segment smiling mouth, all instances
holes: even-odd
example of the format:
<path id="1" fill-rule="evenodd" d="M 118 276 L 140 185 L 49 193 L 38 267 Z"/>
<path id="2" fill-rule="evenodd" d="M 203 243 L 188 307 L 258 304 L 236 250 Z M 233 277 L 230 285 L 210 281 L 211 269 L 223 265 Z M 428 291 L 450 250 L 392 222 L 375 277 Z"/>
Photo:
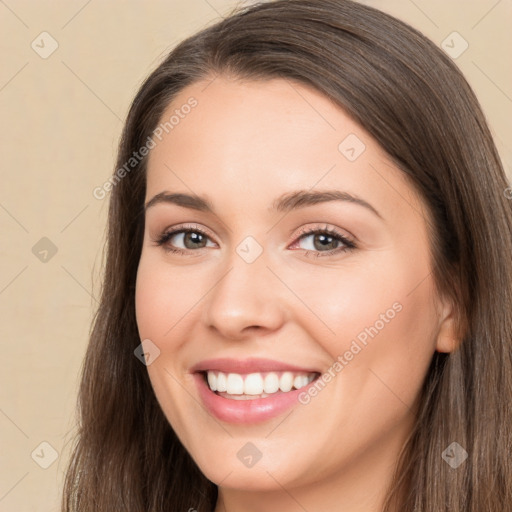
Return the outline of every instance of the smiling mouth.
<path id="1" fill-rule="evenodd" d="M 206 383 L 211 391 L 217 395 L 227 399 L 236 400 L 252 400 L 265 398 L 285 393 L 303 388 L 319 377 L 320 373 L 316 372 L 285 371 L 281 372 L 260 372 L 245 374 L 231 373 L 227 373 L 214 370 L 210 370 L 201 372 Z"/>

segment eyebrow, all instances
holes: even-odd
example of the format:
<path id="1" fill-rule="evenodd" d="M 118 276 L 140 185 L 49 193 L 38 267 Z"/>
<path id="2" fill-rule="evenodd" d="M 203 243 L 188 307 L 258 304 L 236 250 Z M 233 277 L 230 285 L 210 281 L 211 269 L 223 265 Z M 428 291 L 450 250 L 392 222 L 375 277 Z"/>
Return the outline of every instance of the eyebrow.
<path id="1" fill-rule="evenodd" d="M 382 219 L 382 215 L 368 202 L 347 192 L 336 190 L 313 191 L 305 190 L 299 190 L 283 194 L 278 197 L 268 209 L 269 212 L 287 212 L 321 203 L 336 201 L 348 202 L 362 206 L 369 210 Z M 163 191 L 155 196 L 145 204 L 144 211 L 158 204 L 165 203 L 175 204 L 179 206 L 209 213 L 216 214 L 213 206 L 208 199 L 195 194 L 173 193 Z"/>

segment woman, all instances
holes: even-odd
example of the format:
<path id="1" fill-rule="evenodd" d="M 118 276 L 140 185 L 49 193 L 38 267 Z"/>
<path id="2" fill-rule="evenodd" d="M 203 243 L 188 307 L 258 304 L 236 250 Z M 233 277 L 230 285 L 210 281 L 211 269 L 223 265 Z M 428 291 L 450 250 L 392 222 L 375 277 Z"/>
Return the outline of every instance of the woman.
<path id="1" fill-rule="evenodd" d="M 111 184 L 107 257 L 103 292 L 86 357 L 80 392 L 80 427 L 62 499 L 64 511 L 317 511 L 438 511 L 475 512 L 512 510 L 511 418 L 512 394 L 512 213 L 507 181 L 479 104 L 464 78 L 447 56 L 414 29 L 380 11 L 346 0 L 280 0 L 243 10 L 180 43 L 142 85 L 129 111 Z"/>

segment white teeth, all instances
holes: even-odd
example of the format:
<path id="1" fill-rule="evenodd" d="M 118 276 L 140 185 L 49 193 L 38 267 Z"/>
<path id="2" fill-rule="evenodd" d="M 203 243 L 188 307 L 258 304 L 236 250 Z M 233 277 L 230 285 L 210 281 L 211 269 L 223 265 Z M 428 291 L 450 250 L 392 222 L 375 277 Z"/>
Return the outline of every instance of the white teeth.
<path id="1" fill-rule="evenodd" d="M 244 394 L 254 395 L 258 395 L 262 394 L 264 389 L 263 384 L 263 379 L 260 373 L 253 373 L 246 376 L 244 383 Z"/>
<path id="2" fill-rule="evenodd" d="M 230 373 L 227 377 L 227 386 L 226 393 L 233 395 L 239 395 L 244 394 L 244 381 L 242 376 L 238 374 Z"/>
<path id="3" fill-rule="evenodd" d="M 302 375 L 300 376 L 296 376 L 294 380 L 294 385 L 293 383 L 294 388 L 299 389 L 307 385 L 310 381 L 308 377 L 309 376 Z"/>
<path id="4" fill-rule="evenodd" d="M 209 386 L 212 391 L 216 391 L 217 389 L 217 376 L 212 372 L 208 372 L 207 377 L 208 382 Z"/>
<path id="5" fill-rule="evenodd" d="M 207 371 L 207 378 L 208 384 L 211 390 L 230 395 L 237 399 L 249 399 L 252 397 L 258 397 L 263 398 L 279 391 L 284 392 L 288 392 L 294 389 L 300 389 L 315 379 L 315 373 L 296 373 L 287 371 L 280 374 L 276 372 L 262 373 L 240 374 L 232 373 L 226 374 L 222 372 L 214 371 Z"/>
<path id="6" fill-rule="evenodd" d="M 274 393 L 278 391 L 279 389 L 279 378 L 277 374 L 275 373 L 270 373 L 265 376 L 264 381 L 264 392 L 267 393 Z"/>
<path id="7" fill-rule="evenodd" d="M 292 373 L 290 372 L 284 372 L 281 377 L 279 383 L 280 390 L 284 392 L 287 392 L 291 390 L 293 386 L 294 381 L 294 377 Z"/>
<path id="8" fill-rule="evenodd" d="M 227 388 L 227 379 L 225 374 L 219 372 L 217 375 L 217 381 L 216 385 L 217 389 L 215 389 L 219 392 L 226 392 Z M 208 372 L 208 374 L 212 373 L 214 372 Z"/>

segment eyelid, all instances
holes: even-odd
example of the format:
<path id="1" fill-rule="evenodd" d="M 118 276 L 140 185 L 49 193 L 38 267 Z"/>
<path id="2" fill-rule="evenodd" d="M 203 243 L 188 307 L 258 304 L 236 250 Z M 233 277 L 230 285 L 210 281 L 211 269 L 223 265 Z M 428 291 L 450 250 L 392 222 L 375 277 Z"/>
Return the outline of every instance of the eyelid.
<path id="1" fill-rule="evenodd" d="M 316 232 L 327 232 L 335 236 L 338 236 L 345 239 L 350 242 L 356 244 L 357 238 L 348 231 L 334 226 L 324 222 L 322 223 L 309 223 L 312 224 L 316 224 L 316 227 L 311 227 L 310 225 L 304 226 L 294 235 L 294 242 L 300 238 L 304 235 L 310 235 Z M 290 233 L 294 233 L 293 231 Z"/>
<path id="2" fill-rule="evenodd" d="M 159 236 L 170 233 L 174 233 L 190 231 L 196 231 L 205 235 L 210 239 L 215 242 L 215 237 L 209 229 L 202 226 L 196 223 L 182 223 L 184 224 L 179 224 L 175 226 L 171 226 L 166 228 L 162 230 Z"/>

